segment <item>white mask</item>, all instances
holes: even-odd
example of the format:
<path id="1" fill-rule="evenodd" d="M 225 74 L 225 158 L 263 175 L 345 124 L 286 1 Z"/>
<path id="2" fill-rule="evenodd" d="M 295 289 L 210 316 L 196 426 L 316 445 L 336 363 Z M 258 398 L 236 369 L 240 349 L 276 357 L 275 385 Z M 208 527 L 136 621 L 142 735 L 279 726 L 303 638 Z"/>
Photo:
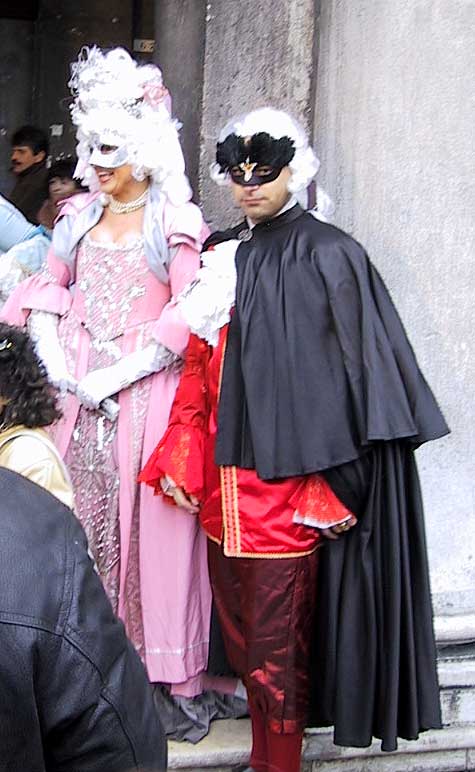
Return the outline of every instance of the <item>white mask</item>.
<path id="1" fill-rule="evenodd" d="M 89 161 L 90 165 L 110 169 L 117 168 L 124 165 L 128 162 L 128 151 L 126 145 L 115 146 L 99 142 L 93 146 Z"/>

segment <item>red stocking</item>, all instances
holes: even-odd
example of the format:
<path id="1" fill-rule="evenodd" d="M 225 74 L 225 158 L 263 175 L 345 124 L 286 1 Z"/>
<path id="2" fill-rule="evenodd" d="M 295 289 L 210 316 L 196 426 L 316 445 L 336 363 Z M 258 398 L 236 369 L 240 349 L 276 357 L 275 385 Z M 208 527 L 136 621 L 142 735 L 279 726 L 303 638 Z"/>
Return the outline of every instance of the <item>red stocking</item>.
<path id="1" fill-rule="evenodd" d="M 303 733 L 287 734 L 276 734 L 267 729 L 267 772 L 300 772 Z"/>
<path id="2" fill-rule="evenodd" d="M 252 768 L 258 772 L 268 772 L 267 755 L 267 737 L 265 717 L 256 705 L 250 699 L 249 708 L 251 717 L 252 731 L 252 748 L 250 764 Z"/>

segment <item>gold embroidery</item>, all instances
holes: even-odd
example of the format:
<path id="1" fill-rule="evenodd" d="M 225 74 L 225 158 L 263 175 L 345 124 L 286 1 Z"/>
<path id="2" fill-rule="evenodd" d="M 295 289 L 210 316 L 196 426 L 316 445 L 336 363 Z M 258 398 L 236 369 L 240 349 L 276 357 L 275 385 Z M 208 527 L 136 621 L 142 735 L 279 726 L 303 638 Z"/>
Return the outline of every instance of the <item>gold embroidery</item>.
<path id="1" fill-rule="evenodd" d="M 312 519 L 316 524 L 321 523 L 323 528 L 338 522 L 345 517 L 351 514 L 338 499 L 325 481 L 318 474 L 314 474 L 307 481 L 303 492 L 298 504 L 297 512 L 303 518 Z"/>
<path id="2" fill-rule="evenodd" d="M 237 477 L 237 470 L 234 465 L 231 469 L 231 483 L 232 505 L 232 509 L 230 515 L 233 520 L 233 524 L 234 536 L 237 550 L 241 551 L 240 519 L 239 516 L 238 490 Z"/>
<path id="3" fill-rule="evenodd" d="M 222 379 L 223 375 L 225 355 L 227 348 L 227 332 L 226 337 L 223 344 L 222 358 L 221 359 L 219 372 L 218 383 L 218 389 L 217 400 L 219 406 L 219 402 L 221 394 Z"/>
<path id="4" fill-rule="evenodd" d="M 237 549 L 236 537 L 236 533 L 233 514 L 235 503 L 233 495 L 232 476 L 232 467 L 220 467 L 222 502 L 222 510 L 224 534 L 224 541 L 225 545 L 229 545 L 229 549 Z"/>
<path id="5" fill-rule="evenodd" d="M 186 474 L 187 464 L 190 452 L 190 437 L 188 432 L 183 427 L 178 441 L 174 446 L 170 454 L 170 461 L 172 468 L 171 475 L 175 483 L 181 487 L 185 487 L 186 479 Z"/>
<path id="6" fill-rule="evenodd" d="M 220 478 L 221 500 L 222 517 L 223 533 L 223 542 L 225 546 L 228 540 L 227 523 L 227 519 L 226 515 L 227 511 L 227 502 L 226 498 L 227 490 L 227 482 L 224 467 L 220 467 Z"/>
<path id="7" fill-rule="evenodd" d="M 311 554 L 322 546 L 322 543 L 316 544 L 312 549 L 300 552 L 286 553 L 260 553 L 236 552 L 229 551 L 224 543 L 223 550 L 226 557 L 246 558 L 265 559 L 279 559 L 303 557 Z"/>
<path id="8" fill-rule="evenodd" d="M 250 162 L 250 158 L 248 157 L 245 162 L 239 164 L 239 168 L 244 172 L 244 181 L 247 182 L 251 180 L 254 170 L 258 165 L 256 162 Z"/>

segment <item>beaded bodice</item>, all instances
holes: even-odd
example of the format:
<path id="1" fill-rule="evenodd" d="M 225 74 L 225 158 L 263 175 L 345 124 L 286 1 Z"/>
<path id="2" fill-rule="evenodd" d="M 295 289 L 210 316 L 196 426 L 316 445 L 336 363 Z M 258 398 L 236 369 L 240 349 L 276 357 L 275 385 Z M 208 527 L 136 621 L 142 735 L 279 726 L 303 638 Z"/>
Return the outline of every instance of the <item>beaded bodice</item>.
<path id="1" fill-rule="evenodd" d="M 84 312 L 84 325 L 89 331 L 92 337 L 105 341 L 109 341 L 123 334 L 127 326 L 134 301 L 146 294 L 147 261 L 144 254 L 143 239 L 138 238 L 129 245 L 121 245 L 97 242 L 86 234 L 80 245 L 77 258 L 77 285 L 83 294 Z"/>

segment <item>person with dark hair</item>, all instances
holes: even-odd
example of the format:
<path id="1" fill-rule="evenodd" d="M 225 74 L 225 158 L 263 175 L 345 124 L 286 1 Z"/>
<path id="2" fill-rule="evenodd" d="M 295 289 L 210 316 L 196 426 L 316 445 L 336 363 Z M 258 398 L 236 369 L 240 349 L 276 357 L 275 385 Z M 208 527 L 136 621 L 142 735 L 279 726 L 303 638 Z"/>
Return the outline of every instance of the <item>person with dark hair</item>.
<path id="1" fill-rule="evenodd" d="M 115 617 L 88 552 L 85 534 L 74 514 L 55 498 L 32 482 L 7 469 L 0 469 L 0 516 L 1 528 L 0 553 L 0 769 L 15 772 L 162 772 L 167 769 L 167 747 L 160 721 L 154 706 L 152 690 L 139 657 L 125 634 L 123 624 Z M 4 354 L 10 341 L 13 347 L 17 345 L 16 333 L 2 340 Z"/>
<path id="2" fill-rule="evenodd" d="M 16 166 L 20 165 L 23 169 L 30 165 L 29 160 L 33 162 L 41 161 L 46 159 L 49 152 L 49 141 L 46 133 L 40 128 L 29 125 L 24 125 L 14 132 L 11 139 L 12 149 L 12 164 Z M 33 157 L 15 152 L 15 148 L 24 146 L 28 147 L 31 151 Z M 41 158 L 36 157 L 42 154 Z"/>
<path id="3" fill-rule="evenodd" d="M 48 197 L 40 209 L 37 216 L 40 224 L 50 231 L 53 229 L 55 221 L 59 214 L 61 209 L 61 205 L 63 201 L 78 193 L 84 192 L 87 188 L 84 188 L 79 180 L 74 179 L 74 174 L 77 162 L 74 158 L 56 160 L 48 170 Z"/>
<path id="4" fill-rule="evenodd" d="M 11 170 L 18 177 L 8 199 L 21 211 L 30 222 L 38 224 L 37 213 L 48 195 L 48 172 L 46 164 L 49 151 L 49 144 L 47 134 L 41 129 L 34 126 L 26 125 L 16 130 L 11 137 Z"/>
<path id="5" fill-rule="evenodd" d="M 69 507 L 73 507 L 73 492 L 69 475 L 60 455 L 45 429 L 62 416 L 56 404 L 56 391 L 48 381 L 45 369 L 39 359 L 29 335 L 18 328 L 0 322 L 0 464 L 29 478 L 47 490 Z"/>
<path id="6" fill-rule="evenodd" d="M 251 769 L 260 772 L 299 772 L 304 726 L 333 726 L 337 745 L 368 747 L 374 736 L 381 738 L 383 751 L 395 751 L 398 737 L 415 740 L 421 731 L 441 726 L 423 512 L 414 451 L 421 443 L 444 436 L 449 430 L 421 371 L 385 285 L 360 244 L 343 231 L 322 220 L 320 212 L 305 211 L 299 204 L 319 165 L 302 127 L 284 111 L 264 107 L 232 120 L 220 134 L 212 177 L 230 188 L 244 218 L 237 226 L 214 234 L 206 241 L 198 276 L 177 298 L 177 308 L 192 332 L 167 431 L 140 476 L 165 497 L 198 516 L 208 538 L 209 569 L 215 604 L 230 665 L 242 677 L 248 693 L 253 735 Z"/>

